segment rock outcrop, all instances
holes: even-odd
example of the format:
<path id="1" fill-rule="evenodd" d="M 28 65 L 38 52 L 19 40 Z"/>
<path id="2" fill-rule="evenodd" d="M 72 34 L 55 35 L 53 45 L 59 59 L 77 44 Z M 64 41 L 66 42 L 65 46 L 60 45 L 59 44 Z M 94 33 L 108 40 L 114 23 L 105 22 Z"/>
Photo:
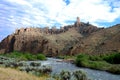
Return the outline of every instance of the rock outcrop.
<path id="1" fill-rule="evenodd" d="M 115 25 L 109 28 L 103 29 L 97 31 L 92 33 L 92 34 L 88 36 L 83 38 L 83 40 L 82 38 L 80 43 L 79 41 L 79 43 L 74 46 L 76 47 L 72 50 L 74 54 L 75 53 L 79 53 L 82 52 L 92 54 L 100 54 L 109 53 L 116 52 L 120 52 L 120 24 L 116 24 L 118 25 Z"/>
<path id="2" fill-rule="evenodd" d="M 12 34 L 8 36 L 4 39 L 2 41 L 0 44 L 0 53 L 8 53 L 13 51 L 17 51 L 28 52 L 36 54 L 39 53 L 43 53 L 49 56 L 66 55 L 64 54 L 73 55 L 80 52 L 84 53 L 87 53 L 92 54 L 92 53 L 96 54 L 112 52 L 120 52 L 120 25 L 116 25 L 110 28 L 105 28 L 107 29 L 102 28 L 98 28 L 88 23 L 86 23 L 80 22 L 80 19 L 78 17 L 77 20 L 74 25 L 70 25 L 62 27 L 59 29 L 58 29 L 54 27 L 50 29 L 48 27 L 42 28 L 24 28 L 18 29 Z"/>

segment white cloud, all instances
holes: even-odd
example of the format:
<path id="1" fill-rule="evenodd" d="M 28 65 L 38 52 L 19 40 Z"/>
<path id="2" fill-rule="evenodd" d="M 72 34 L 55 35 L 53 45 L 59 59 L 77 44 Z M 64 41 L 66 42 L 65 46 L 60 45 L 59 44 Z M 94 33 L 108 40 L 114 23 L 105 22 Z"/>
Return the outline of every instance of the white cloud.
<path id="1" fill-rule="evenodd" d="M 70 0 L 70 4 L 66 5 L 65 0 L 3 0 L 5 1 L 0 1 L 0 16 L 3 16 L 1 17 L 0 18 L 0 24 L 1 32 L 8 32 L 8 29 L 12 34 L 16 28 L 33 26 L 51 26 L 61 26 L 69 24 L 73 24 L 76 19 L 77 16 L 79 16 L 82 22 L 86 22 L 89 21 L 90 23 L 100 27 L 102 26 L 106 26 L 106 24 L 101 24 L 102 22 L 107 23 L 111 23 L 115 22 L 116 19 L 120 18 L 120 1 L 118 0 Z"/>

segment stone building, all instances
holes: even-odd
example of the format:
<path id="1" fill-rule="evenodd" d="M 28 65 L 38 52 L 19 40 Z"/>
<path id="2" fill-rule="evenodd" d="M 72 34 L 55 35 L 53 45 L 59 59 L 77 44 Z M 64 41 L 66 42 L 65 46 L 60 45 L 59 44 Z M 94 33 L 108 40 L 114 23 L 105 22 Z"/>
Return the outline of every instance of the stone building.
<path id="1" fill-rule="evenodd" d="M 74 27 L 78 27 L 81 26 L 80 19 L 81 18 L 77 17 L 76 21 L 74 25 L 76 26 Z"/>

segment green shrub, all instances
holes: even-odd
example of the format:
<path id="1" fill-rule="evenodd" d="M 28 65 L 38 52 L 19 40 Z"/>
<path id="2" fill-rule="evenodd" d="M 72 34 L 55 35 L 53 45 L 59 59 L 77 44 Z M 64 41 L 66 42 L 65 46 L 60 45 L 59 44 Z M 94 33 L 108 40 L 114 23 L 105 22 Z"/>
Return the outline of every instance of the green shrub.
<path id="1" fill-rule="evenodd" d="M 87 80 L 87 77 L 85 73 L 80 70 L 73 72 L 73 74 L 76 79 L 77 80 Z"/>
<path id="2" fill-rule="evenodd" d="M 38 60 L 46 60 L 46 59 L 45 55 L 42 54 L 38 54 L 36 55 Z"/>
<path id="3" fill-rule="evenodd" d="M 90 55 L 89 58 L 89 60 L 96 61 L 102 61 L 103 60 L 100 56 L 96 55 Z"/>
<path id="4" fill-rule="evenodd" d="M 107 70 L 108 67 L 111 66 L 110 64 L 104 61 L 88 61 L 88 64 L 86 66 L 93 69 L 106 70 Z"/>
<path id="5" fill-rule="evenodd" d="M 41 63 L 39 62 L 32 62 L 31 61 L 30 66 L 36 67 L 41 66 Z"/>
<path id="6" fill-rule="evenodd" d="M 11 58 L 15 58 L 19 60 L 46 60 L 46 57 L 42 54 L 36 54 L 34 55 L 30 53 L 25 52 L 21 52 L 16 51 L 9 53 L 2 56 L 6 56 Z"/>
<path id="7" fill-rule="evenodd" d="M 22 54 L 25 56 L 27 60 L 36 60 L 37 57 L 35 57 L 37 56 L 29 53 L 27 53 Z"/>
<path id="8" fill-rule="evenodd" d="M 114 65 L 110 66 L 107 70 L 109 72 L 116 74 L 120 74 L 120 65 Z"/>
<path id="9" fill-rule="evenodd" d="M 60 74 L 61 80 L 70 80 L 71 74 L 69 71 L 65 71 L 63 70 Z"/>
<path id="10" fill-rule="evenodd" d="M 120 53 L 114 53 L 110 54 L 98 55 L 89 55 L 81 54 L 77 56 L 76 61 L 77 62 L 75 62 L 77 66 L 84 67 L 93 68 L 91 69 L 105 70 L 112 73 L 119 74 L 120 74 L 120 66 L 118 66 L 120 63 Z"/>
<path id="11" fill-rule="evenodd" d="M 86 63 L 88 59 L 88 56 L 84 54 L 79 54 L 76 59 L 76 65 L 79 66 L 83 66 L 85 61 Z"/>
<path id="12" fill-rule="evenodd" d="M 80 70 L 74 71 L 75 72 L 67 71 L 63 71 L 65 70 L 61 71 L 59 74 L 55 74 L 51 77 L 56 80 L 91 80 L 87 78 L 86 73 Z"/>
<path id="13" fill-rule="evenodd" d="M 120 64 L 120 53 L 114 53 L 110 54 L 106 56 L 103 57 L 104 60 L 112 64 Z"/>

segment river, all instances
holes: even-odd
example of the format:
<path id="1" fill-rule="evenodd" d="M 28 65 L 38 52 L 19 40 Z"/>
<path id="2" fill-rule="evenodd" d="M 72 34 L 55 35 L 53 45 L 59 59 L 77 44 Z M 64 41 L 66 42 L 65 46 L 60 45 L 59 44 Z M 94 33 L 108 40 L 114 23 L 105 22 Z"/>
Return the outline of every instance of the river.
<path id="1" fill-rule="evenodd" d="M 63 70 L 75 71 L 76 70 L 81 70 L 85 72 L 89 79 L 94 80 L 120 80 L 120 75 L 117 75 L 109 73 L 105 71 L 93 70 L 94 69 L 84 68 L 78 67 L 73 64 L 66 62 L 57 62 L 61 60 L 62 59 L 49 58 L 45 61 L 40 61 L 41 63 L 41 65 L 47 65 L 52 67 L 52 74 L 61 72 Z"/>

